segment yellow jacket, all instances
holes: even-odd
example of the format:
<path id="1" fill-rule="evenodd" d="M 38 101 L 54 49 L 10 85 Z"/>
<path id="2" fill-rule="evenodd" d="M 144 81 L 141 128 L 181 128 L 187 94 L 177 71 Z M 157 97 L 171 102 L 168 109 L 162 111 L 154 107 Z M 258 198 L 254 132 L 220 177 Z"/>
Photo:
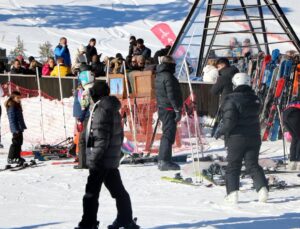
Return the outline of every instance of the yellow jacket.
<path id="1" fill-rule="evenodd" d="M 71 72 L 70 73 L 70 68 L 66 66 L 62 65 L 60 65 L 60 71 L 61 77 L 64 77 L 70 74 Z M 58 67 L 59 66 L 55 66 L 52 72 L 51 72 L 50 76 L 57 77 L 59 76 Z"/>

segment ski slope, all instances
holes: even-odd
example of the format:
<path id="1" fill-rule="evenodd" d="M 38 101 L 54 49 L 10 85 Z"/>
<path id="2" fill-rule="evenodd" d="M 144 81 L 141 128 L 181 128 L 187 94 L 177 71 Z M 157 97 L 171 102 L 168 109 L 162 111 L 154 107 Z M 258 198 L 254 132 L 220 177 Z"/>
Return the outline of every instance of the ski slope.
<path id="1" fill-rule="evenodd" d="M 168 23 L 176 35 L 177 34 L 192 4 L 193 0 L 114 0 L 110 1 L 102 0 L 51 0 L 47 1 L 43 0 L 39 1 L 33 0 L 0 0 L 0 47 L 8 50 L 8 52 L 15 47 L 16 41 L 16 37 L 20 35 L 25 44 L 26 52 L 27 56 L 31 55 L 39 57 L 39 50 L 38 46 L 46 41 L 50 41 L 53 46 L 57 45 L 59 38 L 63 36 L 68 38 L 71 52 L 74 53 L 77 47 L 81 44 L 86 44 L 91 37 L 97 38 L 97 48 L 101 54 L 112 56 L 119 52 L 126 56 L 128 51 L 128 40 L 130 35 L 144 38 L 146 46 L 150 47 L 154 52 L 162 47 L 161 43 L 152 33 L 150 29 L 158 23 L 163 22 Z M 299 18 L 299 14 L 296 7 L 292 7 L 298 0 L 278 0 L 295 30 L 300 36 Z M 229 4 L 234 4 L 236 0 L 232 0 Z"/>

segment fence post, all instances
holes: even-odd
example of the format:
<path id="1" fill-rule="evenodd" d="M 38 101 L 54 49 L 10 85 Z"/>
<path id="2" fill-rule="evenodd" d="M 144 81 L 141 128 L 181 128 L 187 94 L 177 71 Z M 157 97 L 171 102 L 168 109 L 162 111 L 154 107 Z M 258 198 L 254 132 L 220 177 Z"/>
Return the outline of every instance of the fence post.
<path id="1" fill-rule="evenodd" d="M 64 128 L 65 132 L 65 138 L 67 138 L 66 120 L 65 114 L 65 110 L 63 98 L 63 92 L 62 88 L 61 75 L 60 68 L 60 64 L 58 64 L 58 71 L 59 81 L 60 97 L 62 103 L 63 113 Z"/>
<path id="2" fill-rule="evenodd" d="M 10 96 L 11 94 L 11 72 L 8 72 L 8 90 Z"/>
<path id="3" fill-rule="evenodd" d="M 43 105 L 41 91 L 40 80 L 39 73 L 39 69 L 40 68 L 36 67 L 36 75 L 38 90 L 40 105 L 40 106 L 41 122 L 40 120 L 41 129 L 42 139 L 42 143 L 46 142 L 45 141 L 44 129 L 43 114 Z"/>

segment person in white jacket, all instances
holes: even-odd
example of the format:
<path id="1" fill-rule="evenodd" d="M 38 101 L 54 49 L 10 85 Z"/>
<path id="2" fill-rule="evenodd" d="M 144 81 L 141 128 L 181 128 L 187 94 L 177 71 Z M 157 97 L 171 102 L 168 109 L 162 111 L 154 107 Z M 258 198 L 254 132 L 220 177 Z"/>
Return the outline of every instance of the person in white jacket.
<path id="1" fill-rule="evenodd" d="M 87 64 L 86 49 L 86 48 L 82 43 L 77 50 L 77 52 L 72 63 L 72 73 L 75 74 L 76 74 L 76 73 L 79 69 L 82 63 L 83 65 L 83 63 Z"/>
<path id="2" fill-rule="evenodd" d="M 203 78 L 203 82 L 210 83 L 216 83 L 217 79 L 219 75 L 218 69 L 216 67 L 216 60 L 208 60 L 208 62 L 206 66 L 204 67 L 203 72 L 204 73 Z"/>

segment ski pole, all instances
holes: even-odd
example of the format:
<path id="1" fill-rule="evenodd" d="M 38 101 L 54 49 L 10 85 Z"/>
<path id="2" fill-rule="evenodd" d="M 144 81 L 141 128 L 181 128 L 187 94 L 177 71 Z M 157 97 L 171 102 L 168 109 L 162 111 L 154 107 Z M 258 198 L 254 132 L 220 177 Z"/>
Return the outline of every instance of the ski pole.
<path id="1" fill-rule="evenodd" d="M 109 73 L 110 65 L 110 61 L 109 58 L 107 62 L 106 75 L 106 83 L 110 82 L 109 81 Z M 125 70 L 126 70 L 126 69 L 125 68 Z"/>
<path id="2" fill-rule="evenodd" d="M 63 92 L 62 88 L 61 75 L 60 68 L 60 64 L 58 64 L 58 70 L 59 80 L 60 96 L 62 104 L 63 114 L 64 129 L 65 131 L 65 138 L 67 138 L 66 120 L 65 114 L 65 110 L 63 98 Z"/>
<path id="3" fill-rule="evenodd" d="M 37 82 L 38 90 L 40 105 L 40 112 L 41 118 L 40 122 L 41 128 L 42 141 L 44 144 L 45 140 L 44 129 L 43 114 L 43 106 L 41 94 L 41 89 L 40 82 L 39 73 L 39 69 L 40 68 L 36 67 L 36 72 Z"/>
<path id="4" fill-rule="evenodd" d="M 125 61 L 123 61 L 124 74 L 126 90 L 127 101 L 128 103 L 130 115 L 132 127 L 134 142 L 135 145 L 134 150 L 135 153 L 138 153 L 137 149 L 138 145 L 137 147 L 136 129 L 134 121 L 135 121 L 134 115 L 133 112 L 131 105 L 130 93 L 129 90 L 128 79 L 126 69 Z"/>
<path id="5" fill-rule="evenodd" d="M 188 132 L 189 141 L 192 153 L 191 152 L 192 157 L 192 161 L 193 169 L 195 175 L 195 179 L 197 183 L 198 182 L 198 178 L 196 169 L 195 162 L 194 147 L 192 142 L 191 135 L 190 125 L 189 118 L 187 111 L 187 109 L 185 109 L 186 119 L 187 126 Z M 199 176 L 200 174 L 200 165 L 199 167 Z M 199 158 L 198 159 L 199 161 Z"/>
<path id="6" fill-rule="evenodd" d="M 197 112 L 196 109 L 193 108 L 194 119 L 194 123 L 196 139 L 197 154 L 198 160 L 197 159 L 198 163 L 199 174 L 200 172 L 200 159 L 199 148 L 199 144 L 198 140 L 200 140 L 200 144 L 202 144 L 201 137 L 199 134 L 198 130 L 199 126 L 198 127 L 199 123 Z M 192 104 L 194 104 L 195 100 L 194 101 L 194 96 L 193 91 L 189 74 L 189 71 L 188 66 L 186 60 L 185 63 L 185 68 L 188 80 L 189 87 L 191 95 Z M 202 155 L 202 159 L 203 157 L 203 150 L 201 145 L 201 150 L 200 148 Z"/>
<path id="7" fill-rule="evenodd" d="M 9 95 L 11 95 L 11 90 L 12 92 L 11 87 L 11 72 L 8 72 L 8 85 L 9 83 L 8 88 Z"/>
<path id="8" fill-rule="evenodd" d="M 284 130 L 283 132 L 284 128 L 283 121 L 281 113 L 279 106 L 278 104 L 277 107 L 278 115 L 279 119 L 282 132 L 283 148 L 284 158 L 283 162 L 284 160 L 285 168 L 286 166 L 286 144 L 284 136 Z"/>

